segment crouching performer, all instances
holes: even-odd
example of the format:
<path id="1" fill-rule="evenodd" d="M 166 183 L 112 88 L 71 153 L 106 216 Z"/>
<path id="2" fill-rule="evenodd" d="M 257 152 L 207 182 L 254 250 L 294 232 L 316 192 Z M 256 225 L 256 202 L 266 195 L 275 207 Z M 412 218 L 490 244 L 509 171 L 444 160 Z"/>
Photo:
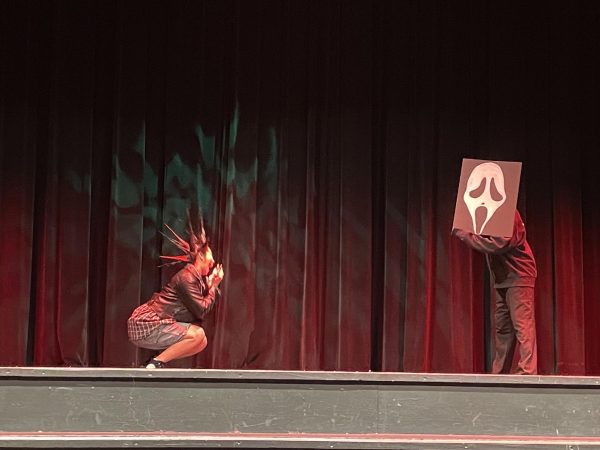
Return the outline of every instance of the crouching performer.
<path id="1" fill-rule="evenodd" d="M 154 294 L 151 299 L 134 310 L 127 322 L 129 340 L 138 347 L 162 351 L 145 363 L 146 368 L 164 368 L 170 361 L 191 356 L 201 352 L 207 345 L 207 339 L 200 322 L 212 309 L 219 294 L 218 287 L 224 276 L 222 265 L 216 264 L 208 243 L 201 215 L 197 219 L 198 226 L 194 228 L 188 211 L 188 241 L 183 239 L 167 226 L 173 237 L 165 236 L 185 254 L 160 257 L 171 261 L 166 265 L 185 264 L 158 293 Z"/>

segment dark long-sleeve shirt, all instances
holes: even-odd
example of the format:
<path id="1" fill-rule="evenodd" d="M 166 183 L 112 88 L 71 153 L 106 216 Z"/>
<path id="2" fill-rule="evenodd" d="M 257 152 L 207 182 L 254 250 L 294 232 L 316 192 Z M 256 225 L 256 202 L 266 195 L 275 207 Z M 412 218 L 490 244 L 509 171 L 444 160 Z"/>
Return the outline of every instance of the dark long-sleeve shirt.
<path id="1" fill-rule="evenodd" d="M 525 226 L 518 211 L 515 211 L 515 217 L 512 237 L 504 238 L 478 235 L 462 230 L 455 230 L 455 235 L 473 249 L 485 254 L 488 265 L 496 288 L 504 288 L 518 286 L 525 286 L 534 287 L 537 274 L 536 262 L 531 249 L 526 239 Z"/>

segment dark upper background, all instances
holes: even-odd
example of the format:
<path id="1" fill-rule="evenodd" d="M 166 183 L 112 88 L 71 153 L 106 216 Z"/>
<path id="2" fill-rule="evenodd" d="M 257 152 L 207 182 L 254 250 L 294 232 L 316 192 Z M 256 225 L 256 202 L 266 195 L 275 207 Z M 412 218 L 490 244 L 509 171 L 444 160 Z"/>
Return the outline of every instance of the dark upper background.
<path id="1" fill-rule="evenodd" d="M 203 206 L 216 257 L 225 264 L 224 299 L 205 323 L 210 347 L 198 358 L 180 363 L 187 367 L 458 372 L 483 372 L 490 360 L 490 298 L 484 260 L 449 236 L 462 157 L 522 161 L 523 167 L 519 204 L 539 266 L 536 309 L 541 373 L 600 374 L 600 227 L 598 171 L 600 3 L 596 2 L 549 2 L 300 0 L 296 1 L 0 1 L 0 365 L 133 366 L 147 356 L 126 342 L 125 321 L 132 309 L 151 295 L 173 272 L 157 267 L 160 252 L 173 252 L 158 233 L 165 222 L 180 228 L 186 205 L 193 201 Z"/>

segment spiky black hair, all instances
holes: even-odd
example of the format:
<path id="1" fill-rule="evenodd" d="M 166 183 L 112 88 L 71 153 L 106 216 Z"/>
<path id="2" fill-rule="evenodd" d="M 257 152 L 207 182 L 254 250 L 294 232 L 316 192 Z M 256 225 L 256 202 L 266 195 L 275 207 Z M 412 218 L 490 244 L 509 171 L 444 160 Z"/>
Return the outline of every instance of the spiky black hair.
<path id="1" fill-rule="evenodd" d="M 208 239 L 204 227 L 204 223 L 201 210 L 197 207 L 192 207 L 187 209 L 187 224 L 186 231 L 188 235 L 187 241 L 181 237 L 167 224 L 164 225 L 172 235 L 171 237 L 162 231 L 161 234 L 184 254 L 178 255 L 161 255 L 160 258 L 170 261 L 160 265 L 161 267 L 184 263 L 193 263 L 199 252 L 203 252 L 208 245 Z"/>

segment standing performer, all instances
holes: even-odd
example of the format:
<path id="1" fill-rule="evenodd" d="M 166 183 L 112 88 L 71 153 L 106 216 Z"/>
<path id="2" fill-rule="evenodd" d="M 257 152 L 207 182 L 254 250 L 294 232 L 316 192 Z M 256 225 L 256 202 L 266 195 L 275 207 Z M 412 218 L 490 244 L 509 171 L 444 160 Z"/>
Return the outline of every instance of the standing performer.
<path id="1" fill-rule="evenodd" d="M 537 354 L 534 297 L 534 289 L 537 272 L 535 259 L 526 238 L 525 226 L 518 211 L 515 210 L 513 233 L 510 238 L 502 238 L 478 235 L 462 230 L 454 229 L 452 233 L 473 249 L 485 254 L 496 292 L 495 323 L 496 328 L 495 339 L 495 354 L 492 371 L 496 374 L 510 372 L 515 346 L 515 336 L 520 345 L 520 357 L 517 374 L 537 374 Z"/>
<path id="2" fill-rule="evenodd" d="M 199 322 L 214 306 L 218 292 L 218 287 L 224 275 L 222 265 L 215 262 L 205 234 L 202 218 L 198 215 L 198 227 L 195 231 L 188 211 L 188 242 L 181 238 L 169 227 L 167 227 L 174 237 L 165 236 L 185 254 L 176 256 L 160 256 L 173 261 L 167 265 L 185 263 L 184 267 L 175 274 L 160 292 L 154 294 L 151 299 L 134 310 L 127 322 L 129 340 L 135 345 L 139 347 L 163 351 L 148 361 L 145 368 L 164 368 L 169 361 L 194 355 L 202 351 L 207 346 L 207 339 L 204 331 Z"/>

